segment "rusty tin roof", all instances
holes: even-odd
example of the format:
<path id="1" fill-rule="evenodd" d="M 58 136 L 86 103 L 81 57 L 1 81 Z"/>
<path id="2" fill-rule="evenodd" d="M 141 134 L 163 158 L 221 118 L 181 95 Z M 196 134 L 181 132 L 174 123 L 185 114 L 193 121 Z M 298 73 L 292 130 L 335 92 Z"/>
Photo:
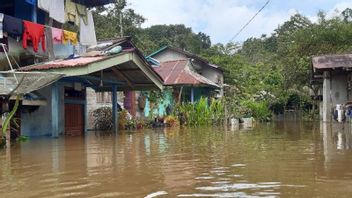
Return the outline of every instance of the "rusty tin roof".
<path id="1" fill-rule="evenodd" d="M 81 57 L 73 59 L 65 60 L 61 60 L 63 59 L 38 64 L 20 68 L 21 71 L 36 71 L 52 69 L 64 68 L 77 67 L 85 66 L 86 65 L 95 62 L 109 58 L 106 56 L 99 56 L 95 57 Z"/>
<path id="2" fill-rule="evenodd" d="M 331 55 L 317 56 L 312 58 L 312 60 L 313 68 L 317 70 L 324 70 L 340 68 L 352 68 L 352 54 L 343 54 L 341 55 Z"/>
<path id="3" fill-rule="evenodd" d="M 170 85 L 168 86 L 177 85 L 183 85 L 200 86 L 204 85 L 206 86 L 219 87 L 218 85 L 201 75 L 195 72 L 190 70 L 188 66 L 189 62 L 189 60 L 177 60 L 175 61 L 171 61 L 161 62 L 160 66 L 156 67 L 154 67 L 154 70 L 163 78 L 165 86 L 166 85 Z"/>

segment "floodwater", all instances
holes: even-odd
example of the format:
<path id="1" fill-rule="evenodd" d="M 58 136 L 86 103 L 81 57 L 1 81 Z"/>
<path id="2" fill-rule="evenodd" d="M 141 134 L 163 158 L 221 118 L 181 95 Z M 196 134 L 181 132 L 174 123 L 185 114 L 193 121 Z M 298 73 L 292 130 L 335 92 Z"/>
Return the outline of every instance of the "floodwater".
<path id="1" fill-rule="evenodd" d="M 35 139 L 14 146 L 10 149 L 0 151 L 0 197 L 124 197 L 237 197 L 350 197 L 352 192 L 352 131 L 350 125 L 325 125 L 321 123 L 289 122 L 278 122 L 269 124 L 262 124 L 253 128 L 225 130 L 220 128 L 149 130 L 121 134 L 117 136 L 97 136 L 93 132 L 83 137 L 62 137 L 58 139 L 45 138 Z"/>

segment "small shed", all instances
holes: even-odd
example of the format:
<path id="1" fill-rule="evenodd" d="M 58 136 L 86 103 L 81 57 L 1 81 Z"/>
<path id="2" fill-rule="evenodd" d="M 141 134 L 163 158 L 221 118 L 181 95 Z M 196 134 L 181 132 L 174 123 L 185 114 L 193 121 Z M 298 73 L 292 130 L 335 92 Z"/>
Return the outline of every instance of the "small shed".
<path id="1" fill-rule="evenodd" d="M 56 138 L 59 134 L 72 135 L 80 135 L 87 131 L 88 117 L 87 109 L 86 88 L 91 86 L 96 92 L 104 91 L 108 91 L 112 93 L 113 130 L 117 132 L 117 100 L 116 91 L 137 90 L 163 89 L 163 82 L 161 78 L 153 69 L 146 60 L 141 52 L 134 45 L 128 37 L 116 40 L 103 42 L 96 46 L 90 49 L 88 53 L 82 56 L 64 60 L 57 60 L 33 65 L 21 68 L 21 71 L 57 72 L 65 75 L 65 77 L 51 86 L 38 91 L 50 101 L 50 105 L 42 106 L 35 112 L 27 113 L 22 113 L 22 134 L 31 136 L 46 135 L 51 135 Z"/>
<path id="2" fill-rule="evenodd" d="M 352 77 L 351 73 L 352 69 L 352 54 L 343 54 L 339 55 L 330 55 L 316 56 L 312 58 L 312 77 L 311 84 L 318 87 L 318 94 L 322 96 L 322 100 L 320 103 L 320 115 L 322 120 L 326 122 L 332 121 L 333 115 L 334 110 L 338 104 L 344 105 L 348 104 L 352 102 Z"/>

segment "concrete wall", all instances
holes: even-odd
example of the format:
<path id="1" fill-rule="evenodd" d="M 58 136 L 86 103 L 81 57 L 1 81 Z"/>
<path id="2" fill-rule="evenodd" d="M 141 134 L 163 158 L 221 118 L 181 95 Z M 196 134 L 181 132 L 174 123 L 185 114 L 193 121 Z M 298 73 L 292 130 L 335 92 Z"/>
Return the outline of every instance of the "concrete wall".
<path id="1" fill-rule="evenodd" d="M 21 112 L 21 135 L 30 136 L 30 137 L 37 136 L 49 136 L 52 134 L 51 115 L 51 94 L 52 96 L 51 90 L 52 86 L 49 86 L 37 91 L 41 94 L 41 95 L 45 97 L 48 105 L 41 106 L 35 111 L 31 113 L 27 113 Z M 63 86 L 60 86 L 60 98 L 59 105 L 60 103 L 59 116 L 59 134 L 62 134 L 64 131 L 64 116 L 63 111 L 64 113 L 64 91 Z"/>
<path id="2" fill-rule="evenodd" d="M 332 113 L 336 106 L 336 104 L 345 104 L 348 100 L 348 77 L 349 73 L 343 73 L 345 74 L 330 72 L 326 72 L 324 73 L 323 94 L 323 101 L 322 108 L 323 114 L 322 112 L 323 121 L 328 122 L 332 121 Z"/>
<path id="3" fill-rule="evenodd" d="M 201 70 L 201 75 L 205 77 L 221 87 L 219 94 L 219 97 L 222 97 L 224 95 L 223 88 L 224 80 L 223 73 L 220 71 L 216 69 L 209 67 L 203 67 Z"/>
<path id="4" fill-rule="evenodd" d="M 187 55 L 186 57 L 185 55 L 174 51 L 169 49 L 167 49 L 158 54 L 152 57 L 155 59 L 159 61 L 160 62 L 171 61 L 178 60 L 187 59 Z"/>
<path id="5" fill-rule="evenodd" d="M 28 64 L 32 64 L 34 61 L 34 55 L 39 56 L 37 57 L 42 57 L 45 59 L 47 56 L 46 52 L 43 52 L 42 49 L 41 44 L 40 44 L 38 52 L 34 52 L 32 46 L 27 46 L 29 47 L 25 50 L 22 46 L 22 40 L 18 42 L 15 38 L 8 37 L 8 42 L 9 50 L 8 54 L 14 58 L 20 65 L 21 66 L 25 66 L 19 63 L 25 58 L 29 61 Z M 60 45 L 54 45 L 53 47 L 54 53 L 56 58 L 65 58 L 72 54 L 73 54 L 74 50 L 73 46 L 68 44 L 69 45 L 58 44 Z M 0 52 L 0 71 L 8 70 L 10 69 L 4 52 Z M 14 68 L 17 68 L 17 66 L 13 65 Z"/>
<path id="6" fill-rule="evenodd" d="M 112 107 L 112 103 L 111 102 L 97 102 L 97 95 L 93 88 L 88 88 L 86 89 L 87 99 L 87 103 L 88 121 L 88 129 L 90 130 L 94 129 L 94 117 L 92 116 L 92 112 L 97 109 L 103 107 Z M 123 92 L 117 92 L 117 96 L 119 105 L 122 107 L 123 107 Z M 104 97 L 109 97 L 107 93 Z M 106 98 L 106 100 L 104 101 L 108 101 L 108 98 Z"/>
<path id="7" fill-rule="evenodd" d="M 337 104 L 344 104 L 346 103 L 348 99 L 347 84 L 347 75 L 345 74 L 341 74 L 343 75 L 334 75 L 333 74 L 331 83 L 332 103 L 334 107 Z"/>

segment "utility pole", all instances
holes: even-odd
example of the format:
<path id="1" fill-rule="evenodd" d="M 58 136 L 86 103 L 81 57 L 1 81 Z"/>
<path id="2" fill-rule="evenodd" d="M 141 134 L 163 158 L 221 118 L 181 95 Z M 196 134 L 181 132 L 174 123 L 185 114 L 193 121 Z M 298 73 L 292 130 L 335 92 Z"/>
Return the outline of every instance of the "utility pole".
<path id="1" fill-rule="evenodd" d="M 121 39 L 123 36 L 123 9 L 125 5 L 125 4 L 124 0 L 119 0 L 118 4 L 119 14 L 119 18 L 120 34 Z"/>
<path id="2" fill-rule="evenodd" d="M 123 23 L 122 16 L 123 18 L 122 9 L 121 7 L 119 16 L 120 20 L 120 33 L 121 39 L 123 36 Z"/>

